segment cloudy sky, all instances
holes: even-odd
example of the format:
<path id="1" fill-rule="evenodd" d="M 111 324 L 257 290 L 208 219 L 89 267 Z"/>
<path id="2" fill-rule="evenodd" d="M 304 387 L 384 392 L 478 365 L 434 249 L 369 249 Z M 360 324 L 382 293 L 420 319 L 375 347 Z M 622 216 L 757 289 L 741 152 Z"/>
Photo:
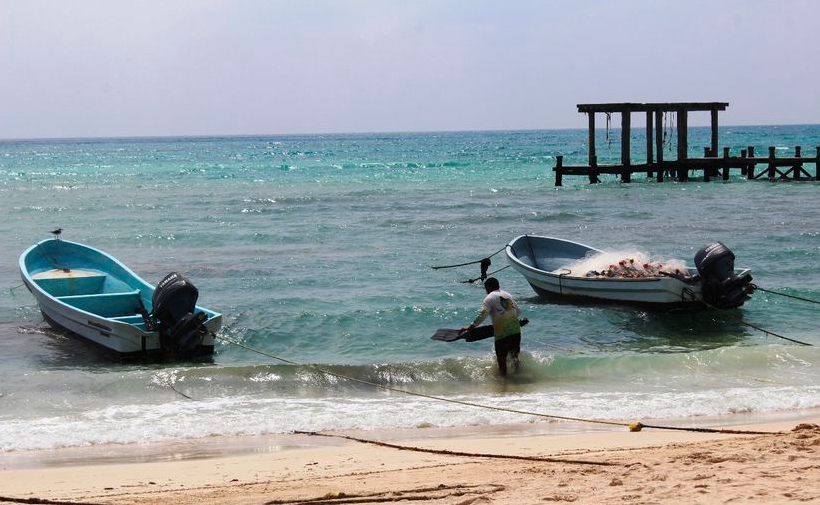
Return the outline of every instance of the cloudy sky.
<path id="1" fill-rule="evenodd" d="M 0 0 L 0 138 L 90 137 L 586 128 L 586 118 L 575 109 L 578 103 L 616 102 L 725 101 L 731 105 L 721 116 L 721 125 L 820 123 L 820 43 L 814 27 L 820 16 L 820 2 L 811 0 L 259 0 Z M 708 124 L 708 116 L 694 115 L 689 124 Z"/>

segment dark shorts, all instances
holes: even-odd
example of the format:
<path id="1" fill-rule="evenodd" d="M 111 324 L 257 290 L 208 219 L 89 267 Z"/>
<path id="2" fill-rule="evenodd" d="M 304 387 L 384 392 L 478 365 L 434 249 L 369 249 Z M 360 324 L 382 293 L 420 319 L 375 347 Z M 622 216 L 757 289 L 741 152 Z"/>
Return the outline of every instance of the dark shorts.
<path id="1" fill-rule="evenodd" d="M 516 355 L 520 353 L 521 333 L 517 333 L 495 341 L 495 350 L 497 357 L 504 358 L 509 354 Z"/>

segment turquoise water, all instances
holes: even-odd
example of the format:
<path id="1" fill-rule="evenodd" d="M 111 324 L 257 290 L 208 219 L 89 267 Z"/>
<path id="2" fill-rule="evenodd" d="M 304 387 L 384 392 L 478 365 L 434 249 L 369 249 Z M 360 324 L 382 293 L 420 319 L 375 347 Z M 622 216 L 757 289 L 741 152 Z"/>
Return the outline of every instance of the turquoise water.
<path id="1" fill-rule="evenodd" d="M 757 286 L 779 293 L 820 300 L 820 185 L 746 180 L 734 171 L 730 181 L 656 183 L 636 175 L 630 185 L 605 177 L 600 185 L 588 185 L 583 177 L 565 177 L 562 188 L 555 188 L 552 169 L 558 154 L 570 165 L 586 162 L 586 130 L 547 131 L 28 141 L 0 141 L 0 200 L 5 218 L 0 225 L 0 401 L 0 451 L 11 453 L 35 449 L 313 430 L 473 426 L 560 422 L 546 418 L 472 408 L 395 391 L 400 390 L 551 415 L 634 422 L 645 418 L 694 422 L 728 414 L 764 415 L 802 411 L 820 406 L 816 318 L 819 306 L 759 290 L 743 308 L 726 313 L 660 314 L 622 307 L 554 304 L 538 298 L 520 275 L 506 268 L 495 275 L 516 298 L 531 323 L 524 329 L 522 372 L 505 380 L 496 376 L 491 341 L 442 343 L 429 338 L 438 327 L 461 327 L 473 318 L 484 292 L 478 283 L 463 282 L 479 275 L 478 265 L 437 270 L 430 267 L 468 262 L 494 254 L 519 233 L 537 233 L 575 240 L 601 249 L 645 252 L 654 258 L 691 260 L 698 249 L 719 239 L 735 253 L 737 266 L 751 269 Z M 65 238 L 105 249 L 154 284 L 171 270 L 182 270 L 200 290 L 200 304 L 224 314 L 223 336 L 260 352 L 220 342 L 212 361 L 180 364 L 116 363 L 94 349 L 48 328 L 19 278 L 16 259 L 23 250 L 59 225 Z M 734 155 L 751 144 L 762 155 L 771 144 L 786 156 L 799 144 L 809 156 L 820 142 L 820 126 L 725 127 L 719 134 Z M 618 138 L 597 141 L 600 161 L 620 159 Z M 694 128 L 690 135 L 692 156 L 701 155 L 709 129 Z M 502 254 L 495 254 L 491 272 L 507 265 Z M 389 392 L 326 371 L 394 389 Z M 779 335 L 813 344 L 800 346 Z"/>

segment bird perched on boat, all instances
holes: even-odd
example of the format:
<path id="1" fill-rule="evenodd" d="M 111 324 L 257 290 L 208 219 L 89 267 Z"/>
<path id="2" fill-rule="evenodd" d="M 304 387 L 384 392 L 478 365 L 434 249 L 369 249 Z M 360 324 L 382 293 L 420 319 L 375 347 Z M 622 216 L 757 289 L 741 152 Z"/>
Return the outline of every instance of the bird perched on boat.
<path id="1" fill-rule="evenodd" d="M 53 230 L 49 233 L 53 234 L 55 239 L 59 238 L 59 236 L 62 232 L 62 228 L 57 228 Z"/>

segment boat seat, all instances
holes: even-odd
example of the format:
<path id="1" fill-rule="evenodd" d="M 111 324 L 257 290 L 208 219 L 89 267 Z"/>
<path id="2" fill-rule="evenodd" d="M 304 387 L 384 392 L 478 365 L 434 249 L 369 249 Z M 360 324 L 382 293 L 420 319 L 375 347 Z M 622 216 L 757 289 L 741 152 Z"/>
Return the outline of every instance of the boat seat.
<path id="1" fill-rule="evenodd" d="M 61 296 L 84 295 L 98 293 L 102 287 L 107 275 L 101 273 L 74 269 L 74 270 L 53 269 L 36 274 L 32 278 L 40 287 L 53 296 L 59 297 Z"/>
<path id="2" fill-rule="evenodd" d="M 144 330 L 145 328 L 145 322 L 142 315 L 127 315 L 123 316 L 111 317 L 112 320 L 137 326 Z"/>
<path id="3" fill-rule="evenodd" d="M 140 305 L 140 290 L 134 290 L 129 292 L 103 293 L 80 295 L 59 296 L 57 299 L 79 309 L 104 317 L 116 317 L 131 316 L 139 313 Z"/>

